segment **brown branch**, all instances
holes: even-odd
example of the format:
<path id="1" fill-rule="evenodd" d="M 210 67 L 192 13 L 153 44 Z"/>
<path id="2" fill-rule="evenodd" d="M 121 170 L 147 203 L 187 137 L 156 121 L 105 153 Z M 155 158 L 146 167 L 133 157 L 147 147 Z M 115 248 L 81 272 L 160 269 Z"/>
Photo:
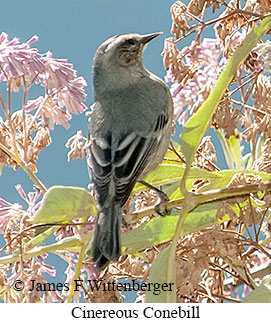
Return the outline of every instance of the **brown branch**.
<path id="1" fill-rule="evenodd" d="M 193 206 L 192 209 L 201 204 L 204 203 L 210 202 L 215 200 L 247 195 L 261 191 L 271 191 L 271 181 L 266 183 L 248 184 L 244 185 L 240 185 L 233 187 L 228 187 L 221 189 L 217 189 L 204 192 L 200 193 L 196 193 L 188 192 L 187 197 L 182 198 L 162 203 L 159 206 L 160 210 L 163 211 L 167 210 L 169 211 L 175 208 L 185 208 L 183 207 L 189 205 Z M 127 223 L 132 223 L 136 222 L 143 217 L 151 215 L 155 213 L 155 206 L 151 206 L 142 210 L 131 213 L 127 213 L 124 218 Z"/>
<path id="2" fill-rule="evenodd" d="M 96 223 L 94 222 L 87 222 L 73 223 L 75 222 L 67 223 L 62 223 L 57 222 L 53 223 L 46 223 L 33 225 L 29 227 L 26 228 L 20 232 L 7 243 L 4 247 L 0 249 L 0 254 L 8 247 L 10 246 L 12 242 L 21 237 L 21 235 L 28 231 L 43 227 L 50 226 L 79 226 L 77 225 L 82 226 L 91 224 L 92 225 Z"/>

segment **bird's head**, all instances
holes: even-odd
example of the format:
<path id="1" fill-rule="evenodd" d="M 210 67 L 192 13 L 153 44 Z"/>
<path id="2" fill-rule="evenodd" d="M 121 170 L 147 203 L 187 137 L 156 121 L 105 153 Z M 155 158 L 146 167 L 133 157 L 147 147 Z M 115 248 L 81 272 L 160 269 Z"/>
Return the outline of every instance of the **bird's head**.
<path id="1" fill-rule="evenodd" d="M 115 36 L 111 38 L 102 43 L 95 54 L 94 65 L 97 64 L 105 68 L 109 68 L 114 66 L 127 67 L 138 65 L 142 65 L 142 54 L 144 49 L 149 42 L 153 39 L 162 33 L 155 33 L 144 35 L 130 33 L 128 34 L 122 34 Z"/>

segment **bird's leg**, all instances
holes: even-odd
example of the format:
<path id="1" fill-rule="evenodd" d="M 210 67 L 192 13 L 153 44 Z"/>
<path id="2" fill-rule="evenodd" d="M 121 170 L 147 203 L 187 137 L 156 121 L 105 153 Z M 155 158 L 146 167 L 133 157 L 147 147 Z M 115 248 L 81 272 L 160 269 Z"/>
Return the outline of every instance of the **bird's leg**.
<path id="1" fill-rule="evenodd" d="M 139 181 L 139 183 L 143 184 L 145 186 L 150 189 L 154 190 L 156 192 L 160 199 L 162 203 L 169 201 L 169 199 L 167 195 L 161 190 L 156 187 L 155 187 L 152 185 L 142 180 L 143 181 Z"/>
<path id="2" fill-rule="evenodd" d="M 122 226 L 123 226 L 127 227 L 129 224 L 126 220 L 125 218 L 129 212 L 127 210 L 124 206 L 123 209 L 123 210 L 121 222 Z"/>
<path id="3" fill-rule="evenodd" d="M 165 193 L 161 190 L 142 180 L 138 182 L 142 184 L 145 186 L 150 189 L 154 190 L 158 196 L 160 200 L 160 202 L 154 207 L 155 211 L 158 215 L 163 216 L 170 214 L 170 210 L 166 210 L 168 209 L 165 207 L 164 206 L 162 211 L 161 208 L 161 207 L 164 203 L 165 204 L 165 206 L 167 201 L 168 203 L 169 199 L 166 193 Z"/>

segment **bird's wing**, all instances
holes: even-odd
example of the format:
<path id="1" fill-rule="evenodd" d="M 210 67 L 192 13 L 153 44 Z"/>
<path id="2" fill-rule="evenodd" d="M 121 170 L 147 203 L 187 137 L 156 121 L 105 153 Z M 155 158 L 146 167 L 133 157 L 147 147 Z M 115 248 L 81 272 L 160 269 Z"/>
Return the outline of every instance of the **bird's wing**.
<path id="1" fill-rule="evenodd" d="M 111 144 L 112 136 L 109 131 L 106 136 L 98 138 L 97 137 L 90 139 L 89 148 L 90 162 L 90 166 L 92 170 L 92 178 L 97 192 L 100 205 L 104 205 L 110 197 L 114 196 L 115 201 L 123 205 L 129 197 L 130 193 L 138 178 L 150 161 L 150 157 L 154 151 L 158 148 L 162 135 L 162 129 L 166 126 L 169 121 L 167 115 L 163 114 L 158 116 L 157 121 L 154 127 L 147 136 L 142 136 L 133 132 L 131 132 L 123 136 L 119 141 L 117 147 L 113 153 Z"/>

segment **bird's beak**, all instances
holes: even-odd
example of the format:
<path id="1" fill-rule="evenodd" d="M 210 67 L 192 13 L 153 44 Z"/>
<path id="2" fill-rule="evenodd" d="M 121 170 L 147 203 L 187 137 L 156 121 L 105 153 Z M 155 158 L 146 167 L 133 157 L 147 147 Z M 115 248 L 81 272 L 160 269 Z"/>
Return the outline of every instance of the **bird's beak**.
<path id="1" fill-rule="evenodd" d="M 153 39 L 162 34 L 162 32 L 156 32 L 158 33 L 153 33 L 145 35 L 142 35 L 141 38 L 141 42 L 144 46 L 145 45 Z"/>

